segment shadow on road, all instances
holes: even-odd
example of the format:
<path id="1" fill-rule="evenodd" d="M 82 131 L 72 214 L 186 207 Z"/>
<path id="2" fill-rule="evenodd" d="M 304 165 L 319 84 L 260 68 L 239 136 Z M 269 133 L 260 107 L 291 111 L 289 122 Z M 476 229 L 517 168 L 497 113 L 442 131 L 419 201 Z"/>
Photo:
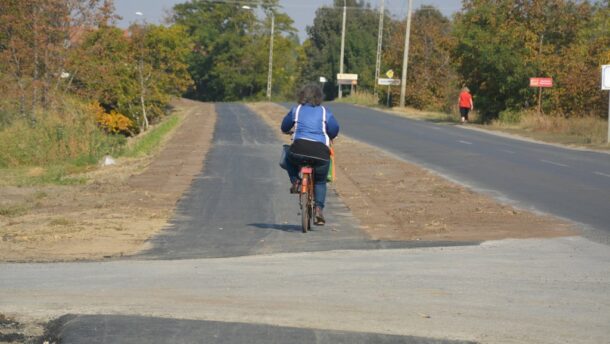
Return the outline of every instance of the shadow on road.
<path id="1" fill-rule="evenodd" d="M 375 333 L 367 333 L 274 326 L 262 324 L 234 323 L 226 322 L 189 320 L 153 317 L 112 315 L 76 315 L 68 314 L 50 323 L 45 334 L 45 339 L 63 343 L 79 343 L 98 344 L 121 343 L 271 343 L 394 343 L 426 344 L 465 343 L 473 343 L 468 342 L 409 336 L 390 335 Z"/>
<path id="2" fill-rule="evenodd" d="M 259 223 L 249 223 L 251 224 L 247 224 L 247 226 L 252 227 L 254 227 L 262 229 L 271 229 L 278 230 L 286 232 L 296 232 L 300 233 L 302 228 L 298 225 L 286 224 L 281 224 Z"/>

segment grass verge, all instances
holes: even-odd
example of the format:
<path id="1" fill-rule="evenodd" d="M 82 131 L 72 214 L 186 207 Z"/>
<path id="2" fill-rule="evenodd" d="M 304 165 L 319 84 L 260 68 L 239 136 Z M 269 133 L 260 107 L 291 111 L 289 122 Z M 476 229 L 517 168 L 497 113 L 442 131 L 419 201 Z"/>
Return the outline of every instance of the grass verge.
<path id="1" fill-rule="evenodd" d="M 137 157 L 149 155 L 156 151 L 161 145 L 170 132 L 174 129 L 181 123 L 182 117 L 177 115 L 170 115 L 167 119 L 150 130 L 140 137 L 135 138 L 122 155 L 126 157 Z"/>
<path id="2" fill-rule="evenodd" d="M 87 133 L 83 133 L 71 135 L 70 143 L 76 147 L 84 146 L 83 149 L 66 150 L 68 153 L 54 155 L 52 159 L 44 159 L 44 154 L 36 160 L 18 160 L 14 159 L 12 164 L 7 163 L 11 159 L 5 159 L 0 169 L 0 187 L 9 186 L 70 185 L 86 184 L 87 180 L 82 174 L 95 169 L 100 157 L 104 154 L 118 155 L 130 158 L 150 155 L 157 151 L 171 131 L 179 125 L 183 117 L 174 114 L 169 116 L 165 120 L 148 131 L 135 138 L 129 144 L 124 145 L 125 140 L 115 136 L 108 136 L 109 143 L 105 142 L 104 135 L 94 127 Z M 35 141 L 29 139 L 36 137 L 40 128 L 31 129 L 21 124 L 0 133 L 0 143 L 5 139 L 16 147 L 6 147 L 5 153 L 7 158 L 19 156 L 10 153 L 19 151 L 18 147 L 29 147 L 42 146 L 61 147 L 65 146 L 64 140 L 41 140 Z M 77 138 L 81 136 L 87 138 L 79 144 Z M 95 141 L 87 142 L 94 135 Z M 57 150 L 49 150 L 53 153 Z M 47 152 L 46 156 L 52 155 Z"/>
<path id="3" fill-rule="evenodd" d="M 560 115 L 541 115 L 533 111 L 525 111 L 521 112 L 503 112 L 499 118 L 486 127 L 490 129 L 511 133 L 546 142 L 563 144 L 568 145 L 576 145 L 594 148 L 610 148 L 606 142 L 607 138 L 607 122 L 603 119 L 595 116 L 575 117 L 568 118 Z"/>
<path id="4" fill-rule="evenodd" d="M 334 99 L 335 102 L 353 104 L 373 107 L 378 105 L 379 101 L 377 97 L 373 94 L 369 92 L 363 91 L 354 91 L 353 93 L 346 97 Z"/>

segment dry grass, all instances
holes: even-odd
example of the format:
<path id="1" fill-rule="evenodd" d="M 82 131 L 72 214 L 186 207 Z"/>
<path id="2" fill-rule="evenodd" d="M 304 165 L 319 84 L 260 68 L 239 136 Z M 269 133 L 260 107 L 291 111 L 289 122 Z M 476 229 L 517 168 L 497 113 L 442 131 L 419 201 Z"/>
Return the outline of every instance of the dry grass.
<path id="1" fill-rule="evenodd" d="M 393 114 L 408 118 L 424 120 L 434 122 L 441 122 L 458 123 L 460 118 L 458 114 L 454 115 L 442 112 L 421 110 L 410 107 L 406 107 L 402 108 L 398 107 L 394 107 L 388 110 Z M 478 115 L 476 111 L 472 111 L 469 115 L 470 122 L 478 122 Z"/>
<path id="2" fill-rule="evenodd" d="M 27 214 L 30 209 L 26 204 L 10 204 L 6 205 L 0 205 L 0 216 L 11 218 L 16 217 Z"/>
<path id="3" fill-rule="evenodd" d="M 340 99 L 338 98 L 334 100 L 337 102 L 347 103 L 367 106 L 377 106 L 379 103 L 378 97 L 371 93 L 366 91 L 360 91 L 356 90 L 348 96 Z"/>
<path id="4" fill-rule="evenodd" d="M 549 115 L 539 114 L 534 111 L 526 111 L 516 113 L 503 113 L 498 120 L 491 123 L 490 128 L 521 134 L 532 138 L 554 143 L 583 145 L 597 147 L 607 147 L 607 121 L 595 116 L 575 117 L 567 118 L 560 115 Z"/>

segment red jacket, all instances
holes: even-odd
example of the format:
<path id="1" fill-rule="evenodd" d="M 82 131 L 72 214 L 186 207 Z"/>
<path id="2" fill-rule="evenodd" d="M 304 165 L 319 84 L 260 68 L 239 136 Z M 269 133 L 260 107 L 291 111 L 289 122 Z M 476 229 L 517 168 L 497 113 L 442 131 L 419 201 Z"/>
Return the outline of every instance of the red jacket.
<path id="1" fill-rule="evenodd" d="M 468 92 L 464 91 L 460 93 L 459 98 L 459 107 L 464 108 L 473 108 L 473 102 L 471 94 Z"/>

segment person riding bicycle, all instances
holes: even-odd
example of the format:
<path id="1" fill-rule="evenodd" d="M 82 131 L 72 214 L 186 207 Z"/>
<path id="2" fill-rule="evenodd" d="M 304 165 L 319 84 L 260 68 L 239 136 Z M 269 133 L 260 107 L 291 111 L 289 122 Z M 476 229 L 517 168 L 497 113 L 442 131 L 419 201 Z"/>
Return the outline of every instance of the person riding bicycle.
<path id="1" fill-rule="evenodd" d="M 314 169 L 314 190 L 315 198 L 314 225 L 325 225 L 323 210 L 325 203 L 327 177 L 330 164 L 330 142 L 339 134 L 339 125 L 332 113 L 322 105 L 323 95 L 321 88 L 315 84 L 307 84 L 298 93 L 298 104 L 291 109 L 284 118 L 281 124 L 281 131 L 286 134 L 294 131 L 292 144 L 287 154 L 287 170 L 292 185 L 290 189 L 291 193 L 298 193 L 299 187 L 299 168 L 306 164 L 311 165 Z"/>

